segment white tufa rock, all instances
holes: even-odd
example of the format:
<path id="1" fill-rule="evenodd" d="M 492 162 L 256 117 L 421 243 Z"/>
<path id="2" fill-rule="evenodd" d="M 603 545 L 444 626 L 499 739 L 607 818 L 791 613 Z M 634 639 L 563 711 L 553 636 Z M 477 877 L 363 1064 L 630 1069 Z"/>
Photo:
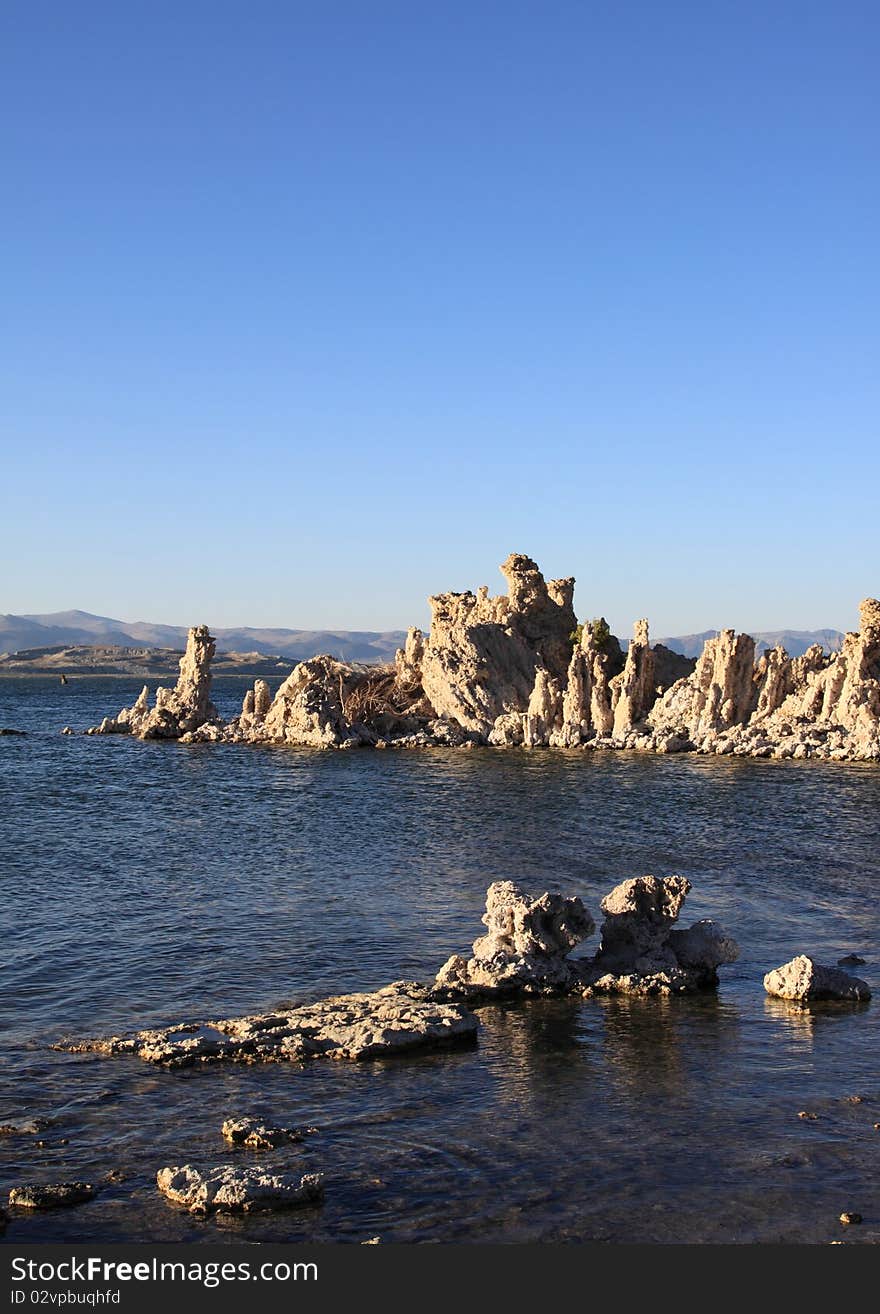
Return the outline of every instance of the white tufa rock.
<path id="1" fill-rule="evenodd" d="M 241 1168 L 225 1165 L 202 1171 L 190 1165 L 159 1169 L 156 1180 L 159 1191 L 174 1203 L 182 1206 L 193 1214 L 204 1215 L 217 1212 L 248 1213 L 258 1210 L 275 1210 L 318 1204 L 323 1198 L 322 1174 L 299 1175 L 270 1173 L 258 1168 Z"/>
<path id="2" fill-rule="evenodd" d="M 482 918 L 488 933 L 474 942 L 472 959 L 454 955 L 442 967 L 435 981 L 435 990 L 440 996 L 463 997 L 521 992 L 530 993 L 553 992 L 569 988 L 575 978 L 572 968 L 566 960 L 571 950 L 594 931 L 594 922 L 579 898 L 546 893 L 534 900 L 510 880 L 492 883 L 487 892 L 486 911 Z"/>
<path id="3" fill-rule="evenodd" d="M 871 997 L 871 990 L 865 982 L 836 967 L 823 966 L 807 955 L 799 955 L 780 967 L 769 972 L 764 978 L 764 987 L 769 995 L 784 999 L 803 1002 L 833 1000 L 868 1001 Z"/>

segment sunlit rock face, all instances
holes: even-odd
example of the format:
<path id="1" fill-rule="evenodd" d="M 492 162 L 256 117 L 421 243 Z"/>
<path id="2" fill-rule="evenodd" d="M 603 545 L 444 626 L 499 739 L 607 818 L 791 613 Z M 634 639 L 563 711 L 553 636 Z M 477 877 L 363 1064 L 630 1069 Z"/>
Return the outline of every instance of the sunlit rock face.
<path id="1" fill-rule="evenodd" d="M 847 634 L 840 651 L 831 655 L 815 644 L 803 656 L 791 659 L 781 646 L 767 652 L 755 664 L 752 638 L 727 631 L 708 642 L 692 676 L 676 682 L 656 704 L 647 718 L 652 746 L 659 749 L 665 736 L 677 736 L 680 746 L 705 752 L 794 759 L 880 760 L 880 602 L 869 597 L 860 604 L 860 631 Z"/>
<path id="2" fill-rule="evenodd" d="M 595 924 L 580 899 L 546 892 L 534 899 L 510 880 L 492 883 L 487 892 L 486 911 L 482 918 L 488 933 L 474 941 L 472 958 L 454 955 L 444 964 L 436 978 L 434 990 L 440 997 L 465 998 L 510 994 L 556 993 L 570 989 L 577 981 L 576 973 L 567 960 L 572 949 L 593 932 Z"/>
<path id="3" fill-rule="evenodd" d="M 572 635 L 577 623 L 572 604 L 574 583 L 572 579 L 546 581 L 535 563 L 525 555 L 511 554 L 500 568 L 508 583 L 508 594 L 490 598 L 486 587 L 475 593 L 444 593 L 431 598 L 432 623 L 421 666 L 423 690 L 439 718 L 451 720 L 487 739 L 497 720 L 508 715 L 527 715 L 539 670 L 545 671 L 548 680 L 555 680 L 560 690 L 565 687 L 572 650 Z"/>
<path id="4" fill-rule="evenodd" d="M 865 982 L 836 967 L 823 966 L 807 955 L 800 955 L 764 976 L 764 988 L 769 995 L 783 999 L 805 1003 L 813 1001 L 847 1001 L 864 1002 L 871 999 L 871 991 Z"/>
<path id="5" fill-rule="evenodd" d="M 472 746 L 625 749 L 660 753 L 693 752 L 793 759 L 880 760 L 880 601 L 869 597 L 861 605 L 859 632 L 848 633 L 839 652 L 829 655 L 818 644 L 794 660 L 779 646 L 755 659 L 755 640 L 728 628 L 707 641 L 696 662 L 650 643 L 648 620 L 639 619 L 625 653 L 602 617 L 578 625 L 573 608 L 574 579 L 545 580 L 535 561 L 514 553 L 501 566 L 508 592 L 491 598 L 486 586 L 473 593 L 442 593 L 431 598 L 432 624 L 428 637 L 412 627 L 393 664 L 363 667 L 322 654 L 298 664 L 273 696 L 264 679 L 246 693 L 240 715 L 222 724 L 209 698 L 214 640 L 204 625 L 190 630 L 176 687 L 158 690 L 153 708 L 146 687 L 135 703 L 87 732 L 192 741 L 268 742 L 318 748 Z"/>
<path id="6" fill-rule="evenodd" d="M 210 699 L 211 680 L 211 663 L 215 653 L 215 640 L 205 625 L 189 629 L 186 649 L 180 661 L 180 674 L 174 689 L 157 688 L 154 708 L 150 709 L 146 685 L 132 707 L 123 709 L 116 718 L 107 718 L 90 732 L 98 734 L 127 733 L 143 739 L 178 739 L 218 720 L 217 711 Z"/>
<path id="7" fill-rule="evenodd" d="M 483 920 L 488 933 L 474 942 L 471 958 L 453 954 L 439 971 L 433 989 L 437 998 L 479 1002 L 502 996 L 545 994 L 680 994 L 715 988 L 718 983 L 717 969 L 738 959 L 738 944 L 715 922 L 704 919 L 681 931 L 675 926 L 691 884 L 681 875 L 662 878 L 649 875 L 623 881 L 601 901 L 604 914 L 599 950 L 591 957 L 571 959 L 571 951 L 594 932 L 595 924 L 579 897 L 546 892 L 536 899 L 508 880 L 490 885 Z"/>

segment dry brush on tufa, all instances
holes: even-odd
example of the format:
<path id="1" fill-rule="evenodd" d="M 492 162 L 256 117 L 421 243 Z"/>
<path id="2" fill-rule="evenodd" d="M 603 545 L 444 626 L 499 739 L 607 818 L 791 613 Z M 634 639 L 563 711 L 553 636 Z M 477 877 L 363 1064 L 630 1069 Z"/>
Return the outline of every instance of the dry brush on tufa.
<path id="1" fill-rule="evenodd" d="M 512 553 L 501 567 L 508 591 L 493 598 L 485 586 L 474 592 L 441 593 L 429 599 L 433 618 L 428 636 L 412 628 L 393 665 L 360 667 L 322 654 L 298 664 L 274 695 L 262 679 L 246 694 L 240 716 L 223 723 L 209 699 L 214 642 L 204 625 L 191 630 L 175 690 L 159 689 L 151 709 L 146 687 L 137 702 L 89 733 L 127 733 L 143 738 L 287 744 L 314 748 L 472 746 L 633 749 L 664 754 L 678 752 L 799 759 L 880 760 L 880 601 L 863 601 L 859 631 L 848 634 L 839 653 L 828 654 L 817 644 L 795 659 L 779 646 L 757 658 L 753 638 L 727 629 L 708 641 L 695 661 L 650 644 L 648 621 L 640 618 L 625 652 L 602 618 L 579 625 L 573 607 L 574 579 L 546 580 L 532 559 Z"/>

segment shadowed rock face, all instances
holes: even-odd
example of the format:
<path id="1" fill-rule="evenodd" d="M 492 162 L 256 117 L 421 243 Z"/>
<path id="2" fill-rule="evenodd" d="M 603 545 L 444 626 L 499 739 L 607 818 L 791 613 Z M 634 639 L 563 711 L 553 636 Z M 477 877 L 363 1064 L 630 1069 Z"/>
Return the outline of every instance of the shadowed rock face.
<path id="1" fill-rule="evenodd" d="M 76 1181 L 72 1182 L 30 1184 L 13 1187 L 9 1194 L 9 1204 L 17 1208 L 35 1210 L 47 1210 L 71 1206 L 89 1201 L 96 1196 L 96 1188 L 90 1183 Z"/>
<path id="2" fill-rule="evenodd" d="M 220 1131 L 225 1141 L 233 1145 L 242 1145 L 250 1149 L 270 1149 L 286 1144 L 296 1144 L 302 1142 L 307 1136 L 316 1132 L 316 1127 L 300 1127 L 292 1128 L 269 1126 L 254 1118 L 225 1119 Z"/>
<path id="3" fill-rule="evenodd" d="M 606 916 L 601 928 L 601 945 L 594 959 L 581 966 L 584 993 L 663 995 L 690 993 L 716 987 L 718 966 L 735 962 L 740 952 L 736 943 L 718 924 L 705 919 L 682 931 L 674 928 L 691 886 L 687 879 L 677 875 L 663 878 L 647 875 L 625 880 L 601 901 Z"/>

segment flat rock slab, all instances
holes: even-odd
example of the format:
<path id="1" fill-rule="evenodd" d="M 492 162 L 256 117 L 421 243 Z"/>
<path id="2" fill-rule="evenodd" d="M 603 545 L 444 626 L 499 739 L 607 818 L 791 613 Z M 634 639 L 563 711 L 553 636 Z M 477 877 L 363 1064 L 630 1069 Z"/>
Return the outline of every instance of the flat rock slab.
<path id="1" fill-rule="evenodd" d="M 225 1165 L 218 1166 L 203 1172 L 190 1165 L 163 1168 L 157 1174 L 157 1185 L 160 1192 L 173 1202 L 195 1214 L 204 1215 L 215 1212 L 240 1213 L 301 1207 L 319 1203 L 323 1198 L 323 1183 L 321 1174 L 294 1175 L 269 1173 L 257 1168 L 241 1168 Z"/>
<path id="2" fill-rule="evenodd" d="M 802 1002 L 835 1000 L 848 1001 L 869 1001 L 872 994 L 867 983 L 836 967 L 823 966 L 807 955 L 800 955 L 764 976 L 764 987 L 768 994 L 784 999 Z"/>
<path id="3" fill-rule="evenodd" d="M 65 1182 L 48 1184 L 28 1184 L 12 1188 L 9 1194 L 9 1204 L 21 1208 L 42 1210 L 75 1205 L 92 1199 L 96 1194 L 96 1189 L 92 1184 L 81 1182 Z"/>
<path id="4" fill-rule="evenodd" d="M 269 1149 L 285 1144 L 302 1142 L 307 1135 L 315 1133 L 318 1129 L 311 1126 L 296 1128 L 270 1127 L 253 1118 L 241 1118 L 239 1119 L 227 1119 L 222 1126 L 222 1136 L 231 1144 L 235 1144 L 254 1149 Z"/>
<path id="5" fill-rule="evenodd" d="M 141 1031 L 132 1036 L 91 1040 L 56 1046 L 69 1052 L 93 1052 L 111 1055 L 132 1053 L 149 1062 L 174 1067 L 224 1060 L 247 1063 L 297 1061 L 320 1057 L 361 1061 L 379 1059 L 416 1050 L 441 1048 L 472 1039 L 477 1032 L 478 1019 L 462 1005 L 437 1002 L 427 988 L 417 983 L 396 982 L 377 991 L 338 996 L 291 1009 L 212 1022 L 184 1023 L 171 1028 Z"/>

